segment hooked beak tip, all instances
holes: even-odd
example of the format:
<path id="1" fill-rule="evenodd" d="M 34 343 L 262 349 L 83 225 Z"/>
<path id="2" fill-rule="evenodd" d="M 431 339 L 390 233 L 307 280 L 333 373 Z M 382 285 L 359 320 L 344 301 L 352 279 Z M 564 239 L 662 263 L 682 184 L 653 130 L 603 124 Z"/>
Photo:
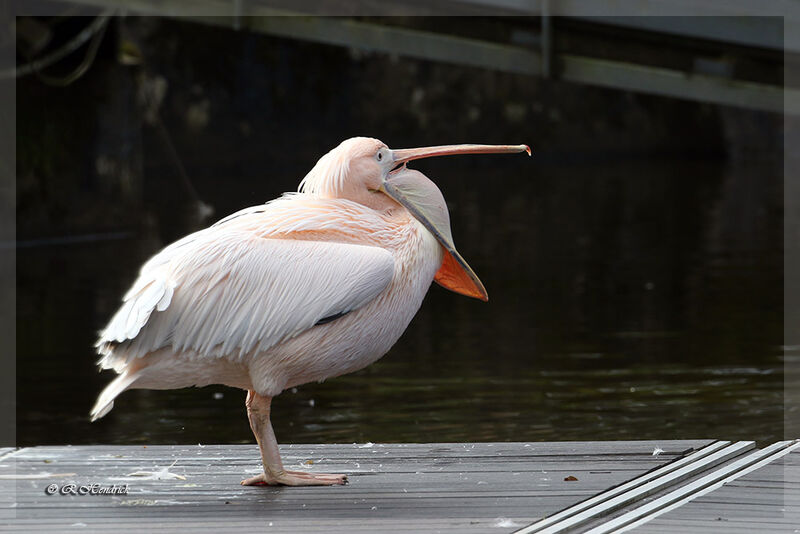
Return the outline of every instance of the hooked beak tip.
<path id="1" fill-rule="evenodd" d="M 530 147 L 527 145 L 521 145 L 523 146 L 525 151 L 527 152 L 528 156 L 532 156 L 532 152 Z"/>

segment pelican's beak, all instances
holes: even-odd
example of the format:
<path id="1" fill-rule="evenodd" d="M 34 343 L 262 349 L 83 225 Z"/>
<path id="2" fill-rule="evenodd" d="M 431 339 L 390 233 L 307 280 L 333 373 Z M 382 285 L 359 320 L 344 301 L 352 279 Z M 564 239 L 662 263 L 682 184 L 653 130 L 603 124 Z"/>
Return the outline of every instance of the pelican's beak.
<path id="1" fill-rule="evenodd" d="M 475 145 L 468 144 L 392 150 L 392 170 L 384 175 L 381 190 L 406 208 L 427 229 L 434 235 L 444 249 L 443 261 L 434 279 L 437 283 L 457 293 L 487 301 L 488 293 L 479 278 L 455 248 L 450 227 L 449 214 L 443 197 L 437 186 L 420 172 L 406 168 L 405 163 L 415 159 L 437 156 L 464 154 L 505 153 L 531 152 L 527 145 Z"/>
<path id="2" fill-rule="evenodd" d="M 525 151 L 530 157 L 531 149 L 526 145 L 492 145 L 470 144 L 460 144 L 458 145 L 449 145 L 425 147 L 417 148 L 392 150 L 393 162 L 396 165 L 417 159 L 440 156 L 467 154 L 517 153 Z"/>

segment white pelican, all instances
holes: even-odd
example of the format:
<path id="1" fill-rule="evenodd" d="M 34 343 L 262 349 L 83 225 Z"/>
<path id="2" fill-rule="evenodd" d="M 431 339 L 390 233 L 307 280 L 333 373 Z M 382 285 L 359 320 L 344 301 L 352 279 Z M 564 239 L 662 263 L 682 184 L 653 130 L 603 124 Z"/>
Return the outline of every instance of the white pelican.
<path id="1" fill-rule="evenodd" d="M 302 181 L 298 193 L 290 193 L 268 203 L 241 210 L 166 247 L 142 266 L 140 274 L 96 344 L 102 369 L 114 369 L 119 375 L 103 390 L 90 414 L 93 421 L 109 413 L 118 394 L 133 388 L 166 389 L 222 384 L 247 390 L 246 408 L 251 427 L 260 448 L 265 472 L 241 482 L 245 485 L 326 485 L 346 483 L 346 476 L 284 470 L 270 419 L 271 399 L 287 388 L 356 371 L 381 358 L 399 338 L 419 308 L 432 281 L 463 295 L 488 300 L 482 283 L 454 247 L 445 200 L 436 185 L 420 172 L 406 168 L 407 161 L 435 155 L 530 152 L 526 145 L 459 145 L 393 150 L 377 139 L 359 137 L 348 139 L 322 157 Z"/>

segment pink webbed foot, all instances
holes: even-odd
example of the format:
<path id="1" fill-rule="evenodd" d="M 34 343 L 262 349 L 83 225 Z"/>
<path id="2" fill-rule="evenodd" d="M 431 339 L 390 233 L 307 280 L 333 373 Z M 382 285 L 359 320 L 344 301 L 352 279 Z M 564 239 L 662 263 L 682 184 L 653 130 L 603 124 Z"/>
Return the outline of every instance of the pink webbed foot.
<path id="1" fill-rule="evenodd" d="M 240 483 L 245 486 L 264 485 L 310 486 L 342 485 L 347 483 L 347 476 L 340 474 L 316 474 L 303 471 L 292 471 L 284 470 L 280 455 L 278 446 L 270 420 L 271 397 L 261 395 L 250 389 L 247 396 L 246 404 L 249 422 L 260 448 L 264 472 L 256 476 L 244 480 Z"/>
<path id="2" fill-rule="evenodd" d="M 341 474 L 317 474 L 300 471 L 283 471 L 279 473 L 267 475 L 265 472 L 242 481 L 241 484 L 246 486 L 263 485 L 309 486 L 343 485 L 347 483 L 347 475 Z"/>

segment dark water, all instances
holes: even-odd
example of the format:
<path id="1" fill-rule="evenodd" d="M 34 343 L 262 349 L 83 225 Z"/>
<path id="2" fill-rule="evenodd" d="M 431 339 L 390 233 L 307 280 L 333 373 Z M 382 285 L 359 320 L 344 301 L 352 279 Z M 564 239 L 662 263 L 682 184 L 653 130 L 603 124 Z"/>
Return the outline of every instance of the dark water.
<path id="1" fill-rule="evenodd" d="M 780 124 L 773 116 L 547 82 L 408 60 L 356 56 L 344 50 L 148 20 L 148 47 L 160 49 L 147 68 L 166 79 L 169 89 L 160 113 L 196 191 L 221 216 L 293 189 L 315 159 L 346 136 L 369 133 L 396 147 L 455 142 L 525 142 L 534 146 L 535 157 L 492 156 L 431 161 L 415 165 L 440 185 L 449 204 L 456 244 L 487 286 L 491 300 L 486 304 L 433 287 L 405 335 L 383 360 L 357 373 L 284 393 L 274 401 L 273 423 L 280 442 L 566 440 L 702 438 L 775 440 L 783 437 L 781 194 Z M 192 203 L 158 128 L 144 122 L 136 98 L 137 77 L 102 58 L 80 87 L 56 91 L 31 81 L 18 94 L 19 133 L 17 328 L 18 444 L 23 445 L 67 443 L 253 443 L 243 406 L 244 392 L 220 387 L 174 391 L 125 392 L 110 415 L 90 426 L 87 412 L 111 375 L 96 372 L 92 344 L 145 259 L 167 243 L 199 227 L 190 215 Z M 46 244 L 37 239 L 112 232 L 108 239 Z M 216 50 L 210 57 L 186 46 L 199 41 Z M 195 124 L 207 108 L 208 125 Z"/>
<path id="2" fill-rule="evenodd" d="M 762 243 L 748 243 L 749 248 L 710 250 L 709 228 L 716 226 L 723 195 L 710 205 L 685 207 L 689 221 L 658 208 L 669 199 L 676 175 L 682 182 L 707 177 L 708 165 L 694 164 L 659 170 L 621 165 L 610 171 L 622 196 L 641 186 L 646 193 L 639 206 L 604 211 L 596 207 L 590 186 L 606 187 L 583 166 L 561 172 L 543 167 L 529 180 L 504 177 L 516 187 L 492 194 L 442 184 L 453 204 L 455 238 L 491 293 L 489 304 L 470 300 L 433 286 L 423 306 L 403 338 L 385 358 L 361 372 L 285 393 L 274 402 L 274 423 L 280 440 L 288 442 L 553 440 L 676 438 L 776 439 L 782 436 L 783 384 L 780 350 L 781 285 L 779 254 Z M 124 394 L 110 416 L 90 426 L 85 417 L 98 391 L 111 376 L 94 371 L 91 344 L 144 259 L 157 248 L 155 237 L 137 236 L 104 242 L 28 248 L 18 250 L 19 443 L 147 443 L 248 442 L 252 440 L 243 409 L 243 392 L 221 387 L 175 391 L 137 391 Z M 670 238 L 658 241 L 651 235 L 662 232 Z M 722 176 L 722 188 L 734 178 Z M 594 219 L 617 219 L 603 225 Z"/>

